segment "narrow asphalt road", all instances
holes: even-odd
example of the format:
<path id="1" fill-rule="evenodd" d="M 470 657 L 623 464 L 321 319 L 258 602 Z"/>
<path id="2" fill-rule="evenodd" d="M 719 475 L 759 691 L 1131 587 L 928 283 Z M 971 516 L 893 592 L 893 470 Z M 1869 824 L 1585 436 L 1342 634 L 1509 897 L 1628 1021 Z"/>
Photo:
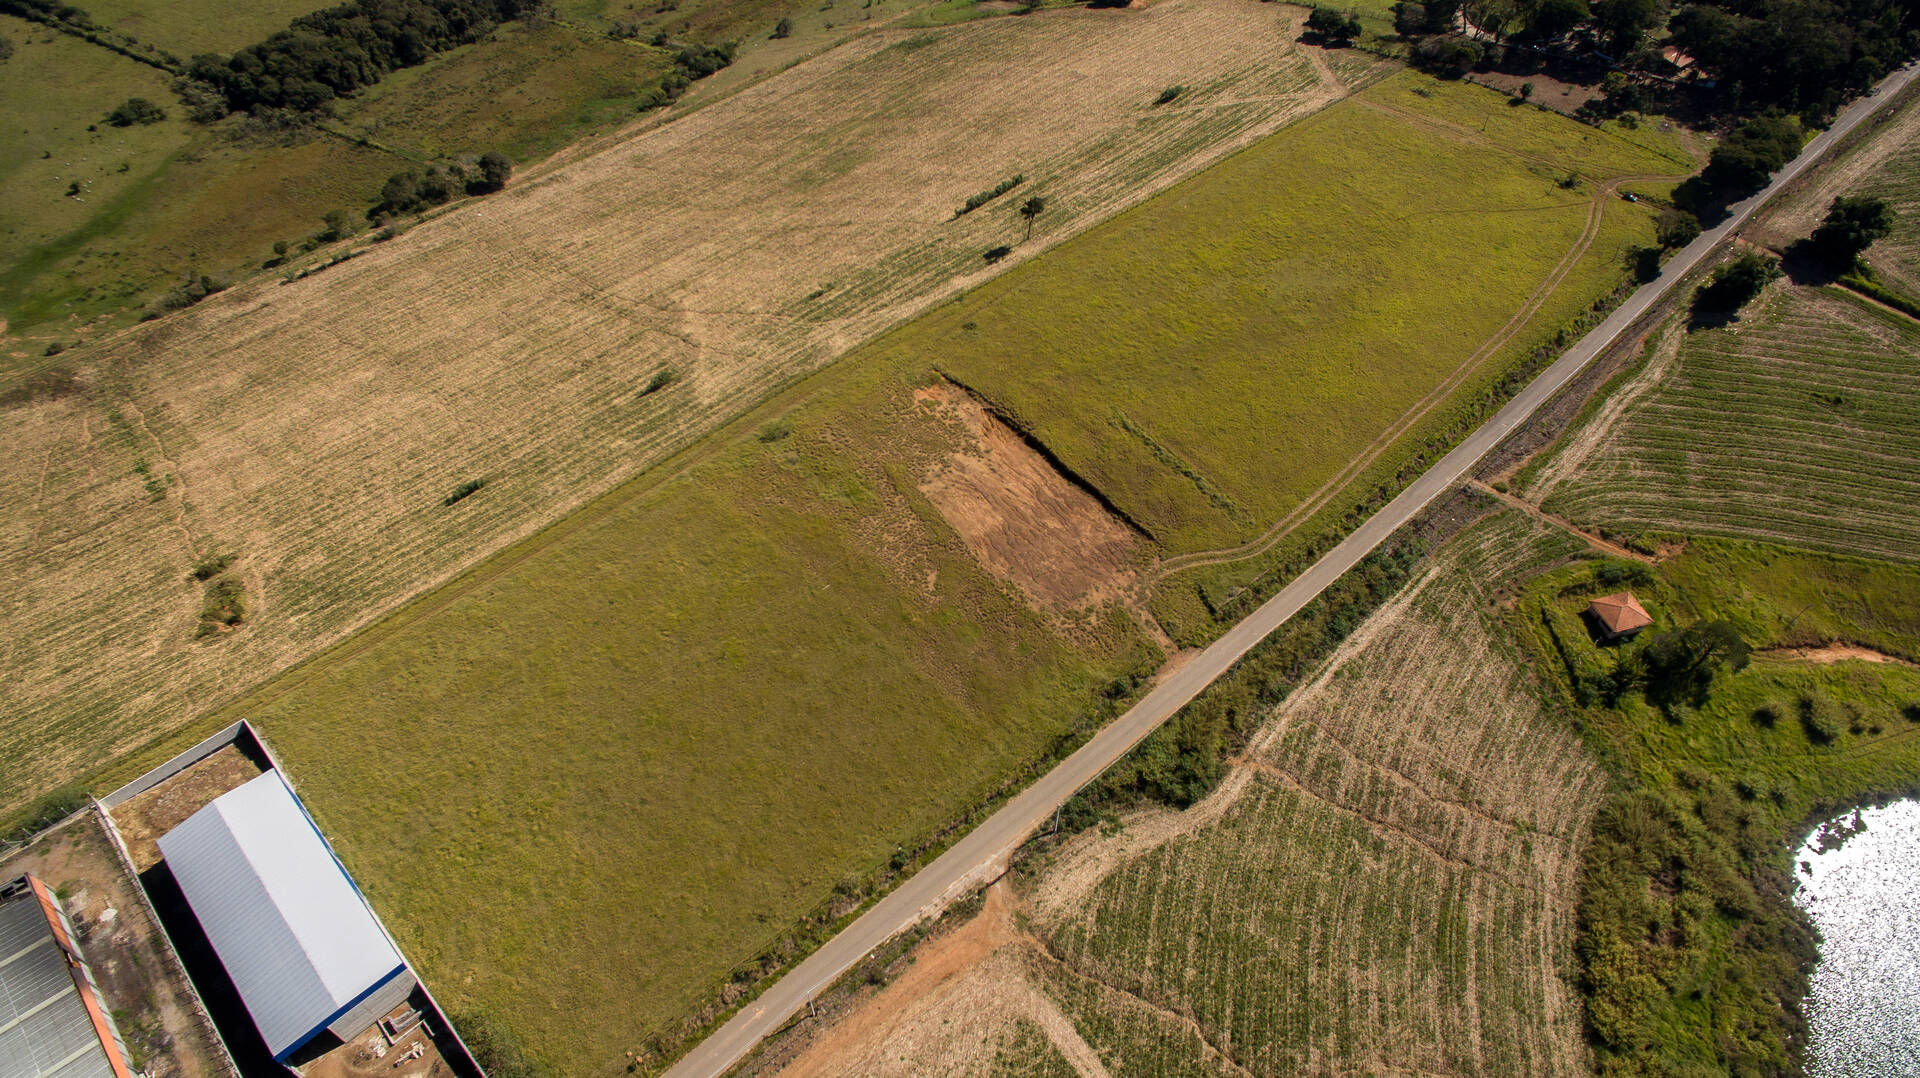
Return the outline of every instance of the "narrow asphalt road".
<path id="1" fill-rule="evenodd" d="M 1109 767 L 1413 516 L 1450 487 L 1654 305 L 1719 244 L 1883 104 L 1895 98 L 1920 72 L 1911 64 L 1886 78 L 1873 94 L 1849 107 L 1760 193 L 1732 207 L 1729 217 L 1674 255 L 1658 277 L 1641 288 L 1483 425 L 1328 553 L 1093 738 L 871 908 L 745 1007 L 666 1072 L 666 1078 L 716 1078 L 877 946 L 916 923 L 936 902 L 990 878 L 1022 842 L 1074 793 Z"/>

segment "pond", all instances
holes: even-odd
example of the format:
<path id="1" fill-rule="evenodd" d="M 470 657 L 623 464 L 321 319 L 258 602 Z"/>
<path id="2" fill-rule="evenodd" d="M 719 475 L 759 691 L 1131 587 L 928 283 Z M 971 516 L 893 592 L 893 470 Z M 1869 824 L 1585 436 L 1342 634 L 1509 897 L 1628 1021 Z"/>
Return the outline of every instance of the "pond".
<path id="1" fill-rule="evenodd" d="M 1907 800 L 1838 817 L 1819 828 L 1796 855 L 1796 901 L 1819 928 L 1823 939 L 1807 1005 L 1810 1035 L 1807 1071 L 1809 1078 L 1920 1078 L 1920 801 Z"/>

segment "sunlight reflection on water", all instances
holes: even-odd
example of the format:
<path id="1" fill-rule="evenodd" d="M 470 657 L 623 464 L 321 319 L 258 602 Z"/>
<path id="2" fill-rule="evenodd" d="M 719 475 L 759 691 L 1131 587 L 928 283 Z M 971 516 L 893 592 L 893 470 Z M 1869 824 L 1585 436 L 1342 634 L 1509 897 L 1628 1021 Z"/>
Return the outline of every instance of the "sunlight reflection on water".
<path id="1" fill-rule="evenodd" d="M 1795 901 L 1807 912 L 1822 933 L 1819 964 L 1813 975 L 1807 1008 L 1810 1030 L 1807 1073 L 1810 1078 L 1920 1078 L 1920 801 L 1908 800 L 1858 813 L 1866 828 L 1838 848 L 1817 853 L 1823 836 L 1855 819 L 1852 812 L 1821 827 L 1797 853 Z"/>

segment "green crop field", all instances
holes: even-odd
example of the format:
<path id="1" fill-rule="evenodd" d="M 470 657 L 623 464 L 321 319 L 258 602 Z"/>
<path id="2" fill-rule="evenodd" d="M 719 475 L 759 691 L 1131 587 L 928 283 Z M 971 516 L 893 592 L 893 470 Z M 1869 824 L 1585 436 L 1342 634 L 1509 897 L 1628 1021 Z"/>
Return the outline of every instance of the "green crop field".
<path id="1" fill-rule="evenodd" d="M 1566 462 L 1548 462 L 1526 489 L 1550 510 L 1590 526 L 1617 532 L 1704 531 L 1811 545 L 1840 552 L 1920 560 L 1920 408 L 1920 373 L 1912 361 L 1920 346 L 1920 325 L 1836 289 L 1807 289 L 1782 285 L 1731 326 L 1688 333 L 1674 356 L 1657 346 L 1636 386 L 1647 387 L 1617 415 L 1604 411 L 1568 444 L 1579 471 L 1561 480 Z"/>
<path id="2" fill-rule="evenodd" d="M 1692 166 L 1670 138 L 1657 132 L 1597 130 L 1534 109 L 1511 109 L 1491 91 L 1403 73 L 1242 153 L 1208 174 L 971 293 L 883 342 L 888 355 L 924 357 L 1010 414 L 1176 555 L 1233 545 L 1257 536 L 1303 506 L 1376 439 L 1400 440 L 1373 463 L 1369 476 L 1400 469 L 1419 444 L 1553 331 L 1623 280 L 1622 254 L 1650 238 L 1649 213 L 1604 195 L 1598 185 L 1629 175 L 1677 175 Z M 1542 296 L 1542 284 L 1571 253 L 1575 260 Z"/>
<path id="3" fill-rule="evenodd" d="M 1410 1073 L 1585 1074 L 1577 1012 L 1560 974 L 1570 959 L 1572 870 L 1589 805 L 1603 780 L 1569 728 L 1540 702 L 1489 604 L 1488 584 L 1516 568 L 1562 558 L 1580 547 L 1565 536 L 1507 514 L 1468 531 L 1419 579 L 1368 621 L 1312 682 L 1275 710 L 1228 781 L 1165 841 L 1117 861 L 1088 893 L 1066 890 L 1042 868 L 1034 893 L 1036 928 L 1070 971 L 1108 987 L 1119 1000 L 1080 1006 L 1123 1013 L 1144 1003 L 1163 1013 L 1191 1016 L 1206 1040 L 1234 1062 L 1233 1074 L 1361 1073 L 1383 1059 Z M 1136 1060 L 1115 1045 L 1127 1073 L 1178 1073 Z"/>

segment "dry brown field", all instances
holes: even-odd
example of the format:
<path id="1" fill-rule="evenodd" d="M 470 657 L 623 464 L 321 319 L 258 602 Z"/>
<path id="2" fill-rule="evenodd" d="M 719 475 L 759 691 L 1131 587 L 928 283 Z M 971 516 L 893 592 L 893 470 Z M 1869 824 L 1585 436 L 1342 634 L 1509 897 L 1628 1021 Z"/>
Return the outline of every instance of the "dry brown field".
<path id="1" fill-rule="evenodd" d="M 1172 0 L 1143 11 L 1062 11 L 940 29 L 874 32 L 668 124 L 644 129 L 296 283 L 256 282 L 70 355 L 65 376 L 0 388 L 0 583 L 0 664 L 9 672 L 0 719 L 0 769 L 34 777 L 0 789 L 0 811 L 173 729 L 646 468 L 860 341 L 1109 215 L 1345 92 L 1335 68 L 1364 76 L 1364 61 L 1311 59 L 1293 42 L 1299 11 L 1242 0 Z M 197 562 L 227 553 L 245 594 L 240 627 L 201 634 L 205 585 L 188 577 Z M 1017 173 L 1027 179 L 1015 192 L 963 218 L 953 212 L 969 196 Z M 1049 203 L 1028 243 L 1015 207 L 1029 194 Z M 1183 108 L 1155 109 L 1155 95 L 1175 82 L 1201 89 Z M 458 484 L 483 477 L 485 489 L 451 508 L 441 501 Z M 1004 242 L 1016 252 L 994 268 L 980 254 Z"/>
<path id="2" fill-rule="evenodd" d="M 870 995 L 776 1071 L 790 1078 L 829 1074 L 1326 1075 L 1580 1075 L 1591 1069 L 1567 975 L 1572 968 L 1573 886 L 1582 835 L 1607 779 L 1567 725 L 1542 707 L 1533 677 L 1508 644 L 1496 581 L 1582 550 L 1579 539 L 1510 509 L 1464 532 L 1423 575 L 1368 620 L 1300 691 L 1278 708 L 1214 794 L 1187 811 L 1153 810 L 1074 837 L 1028 874 L 1000 884 L 977 919 L 928 943 L 892 984 Z"/>

